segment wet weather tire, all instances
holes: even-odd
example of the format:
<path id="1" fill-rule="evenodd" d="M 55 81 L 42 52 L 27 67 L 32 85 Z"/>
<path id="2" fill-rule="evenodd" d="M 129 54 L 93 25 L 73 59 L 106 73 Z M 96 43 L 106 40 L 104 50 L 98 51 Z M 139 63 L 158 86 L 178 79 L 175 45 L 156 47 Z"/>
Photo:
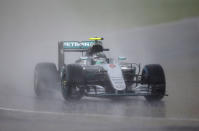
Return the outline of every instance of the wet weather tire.
<path id="1" fill-rule="evenodd" d="M 65 67 L 65 72 L 61 81 L 62 93 L 63 96 L 65 100 L 77 100 L 81 99 L 84 93 L 84 88 L 85 82 L 84 78 L 83 71 L 82 67 L 79 65 L 74 64 L 70 64 L 66 66 Z"/>
<path id="2" fill-rule="evenodd" d="M 147 65 L 143 68 L 142 75 L 142 84 L 147 84 L 149 88 L 149 90 L 151 93 L 151 95 L 145 96 L 146 100 L 151 101 L 156 101 L 160 100 L 164 97 L 166 89 L 166 83 L 164 71 L 162 67 L 160 66 L 162 65 L 154 64 L 150 64 L 152 65 Z"/>
<path id="3" fill-rule="evenodd" d="M 40 63 L 36 65 L 34 75 L 34 90 L 36 95 L 39 96 L 43 96 L 47 95 L 52 92 L 52 89 L 56 89 L 57 87 L 57 83 L 59 79 L 58 79 L 59 77 L 58 72 L 56 68 L 56 65 L 52 63 Z"/>

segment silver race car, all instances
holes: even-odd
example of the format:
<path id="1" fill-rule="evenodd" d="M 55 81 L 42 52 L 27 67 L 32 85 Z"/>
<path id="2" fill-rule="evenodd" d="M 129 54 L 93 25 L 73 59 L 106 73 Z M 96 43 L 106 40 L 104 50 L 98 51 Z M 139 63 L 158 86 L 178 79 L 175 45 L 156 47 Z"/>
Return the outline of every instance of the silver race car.
<path id="1" fill-rule="evenodd" d="M 126 57 L 120 57 L 116 60 L 107 57 L 104 52 L 110 50 L 103 47 L 102 42 L 103 38 L 90 38 L 90 41 L 84 41 L 80 42 L 76 41 L 60 41 L 58 44 L 58 70 L 54 63 L 40 63 L 36 65 L 35 69 L 34 82 L 34 86 L 35 92 L 39 97 L 47 93 L 51 92 L 51 90 L 59 85 L 60 89 L 65 100 L 76 100 L 80 99 L 84 96 L 95 97 L 107 97 L 130 96 L 144 96 L 147 100 L 151 101 L 160 100 L 166 95 L 166 84 L 164 71 L 160 64 L 150 64 L 143 67 L 142 72 L 140 64 L 133 63 L 125 63 Z M 64 56 L 65 52 L 81 52 L 82 56 L 72 64 L 66 65 L 64 61 Z"/>

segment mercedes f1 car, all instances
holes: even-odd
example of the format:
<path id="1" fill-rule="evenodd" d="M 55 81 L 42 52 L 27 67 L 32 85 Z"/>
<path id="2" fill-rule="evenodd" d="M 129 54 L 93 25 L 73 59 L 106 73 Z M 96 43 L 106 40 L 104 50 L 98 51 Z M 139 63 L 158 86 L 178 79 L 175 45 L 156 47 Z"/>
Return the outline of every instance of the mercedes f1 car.
<path id="1" fill-rule="evenodd" d="M 58 42 L 58 70 L 54 63 L 41 63 L 37 64 L 35 68 L 34 81 L 34 87 L 35 93 L 39 96 L 43 95 L 51 89 L 59 85 L 61 91 L 64 99 L 69 100 L 78 100 L 84 96 L 95 97 L 105 97 L 128 96 L 144 96 L 148 101 L 161 100 L 166 94 L 166 84 L 164 71 L 161 65 L 157 64 L 152 64 L 146 65 L 141 69 L 140 64 L 132 63 L 125 63 L 126 57 L 118 57 L 118 59 L 108 58 L 105 54 L 105 52 L 110 50 L 105 48 L 104 49 L 102 42 L 103 38 L 90 38 L 90 41 L 84 41 L 80 42 L 76 41 L 62 41 Z M 65 64 L 64 60 L 65 60 L 64 56 L 65 52 L 81 52 L 82 56 L 72 64 Z"/>

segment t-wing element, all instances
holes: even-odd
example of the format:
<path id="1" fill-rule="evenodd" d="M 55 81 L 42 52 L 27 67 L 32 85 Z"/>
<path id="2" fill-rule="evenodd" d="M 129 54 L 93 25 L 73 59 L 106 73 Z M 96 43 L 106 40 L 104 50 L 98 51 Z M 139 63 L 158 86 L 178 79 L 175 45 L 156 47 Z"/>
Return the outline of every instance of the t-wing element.
<path id="1" fill-rule="evenodd" d="M 95 38 L 89 38 L 89 40 L 96 40 L 94 41 L 99 40 L 103 40 L 105 38 L 101 38 L 97 37 Z"/>

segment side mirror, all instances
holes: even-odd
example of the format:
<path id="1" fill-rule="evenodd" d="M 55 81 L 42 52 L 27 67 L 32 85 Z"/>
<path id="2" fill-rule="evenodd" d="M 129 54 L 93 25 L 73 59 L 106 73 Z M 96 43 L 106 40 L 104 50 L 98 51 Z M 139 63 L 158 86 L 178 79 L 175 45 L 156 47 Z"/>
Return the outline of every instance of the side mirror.
<path id="1" fill-rule="evenodd" d="M 118 60 L 126 60 L 128 58 L 120 56 L 119 55 Z"/>
<path id="2" fill-rule="evenodd" d="M 89 58 L 87 57 L 80 57 L 81 60 L 87 60 Z"/>

